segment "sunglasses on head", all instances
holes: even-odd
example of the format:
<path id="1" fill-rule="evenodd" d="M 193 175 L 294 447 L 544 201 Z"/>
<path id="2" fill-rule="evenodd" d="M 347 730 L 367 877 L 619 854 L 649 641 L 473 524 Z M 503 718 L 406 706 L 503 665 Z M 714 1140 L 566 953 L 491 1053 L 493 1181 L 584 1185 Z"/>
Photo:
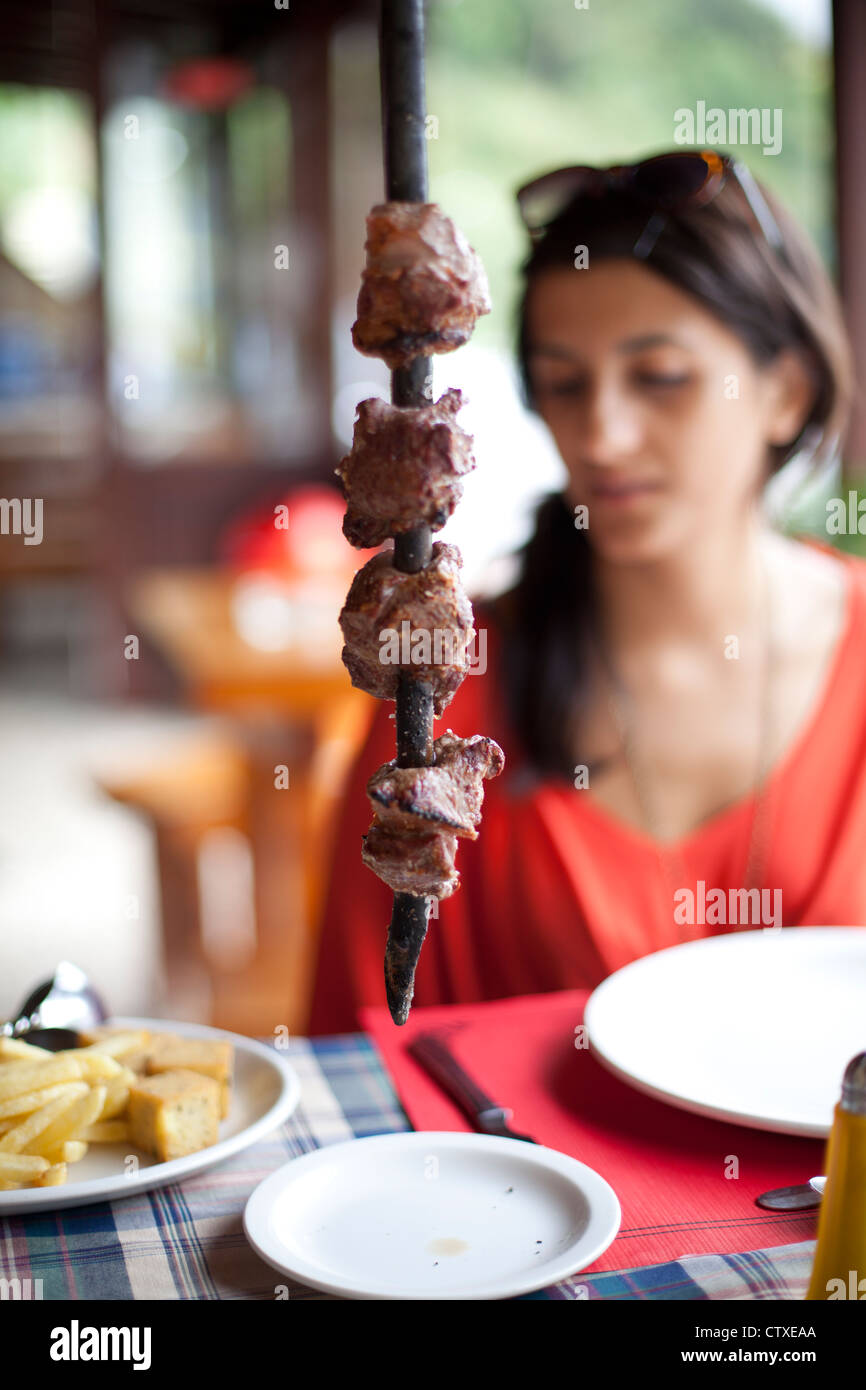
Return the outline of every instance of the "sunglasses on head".
<path id="1" fill-rule="evenodd" d="M 633 164 L 598 168 L 590 166 L 572 166 L 552 171 L 523 185 L 516 195 L 521 216 L 534 243 L 542 239 L 548 227 L 577 195 L 600 196 L 609 191 L 620 191 L 652 208 L 652 215 L 634 246 L 634 254 L 643 259 L 651 251 L 670 214 L 708 204 L 730 180 L 739 190 L 760 231 L 769 245 L 777 252 L 783 252 L 783 239 L 778 224 L 746 165 L 728 156 L 704 150 L 662 154 Z"/>

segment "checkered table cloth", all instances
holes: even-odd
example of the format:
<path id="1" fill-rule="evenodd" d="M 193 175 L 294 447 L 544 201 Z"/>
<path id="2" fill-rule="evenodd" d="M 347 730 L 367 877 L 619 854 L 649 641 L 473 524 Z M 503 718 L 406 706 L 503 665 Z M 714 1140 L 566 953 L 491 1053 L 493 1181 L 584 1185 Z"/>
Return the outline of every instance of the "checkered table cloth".
<path id="1" fill-rule="evenodd" d="M 241 1226 L 244 1207 L 256 1184 L 289 1159 L 332 1142 L 411 1129 L 374 1044 L 365 1034 L 294 1040 L 285 1054 L 297 1071 L 302 1089 L 301 1103 L 293 1116 L 261 1142 L 216 1167 L 183 1182 L 116 1201 L 0 1219 L 0 1274 L 40 1282 L 43 1300 L 267 1300 L 286 1279 L 261 1261 L 248 1246 Z M 663 1264 L 596 1274 L 579 1274 L 524 1299 L 703 1300 L 804 1299 L 815 1249 L 813 1241 L 725 1256 L 695 1256 Z M 328 1301 L 332 1296 L 289 1283 L 289 1298 Z"/>

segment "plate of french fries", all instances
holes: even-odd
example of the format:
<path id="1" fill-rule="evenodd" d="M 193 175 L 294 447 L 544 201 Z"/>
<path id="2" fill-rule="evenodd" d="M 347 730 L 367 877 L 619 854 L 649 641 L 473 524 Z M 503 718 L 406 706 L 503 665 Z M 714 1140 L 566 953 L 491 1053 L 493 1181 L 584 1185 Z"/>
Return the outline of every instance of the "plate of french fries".
<path id="1" fill-rule="evenodd" d="M 292 1114 L 301 1095 L 296 1073 L 278 1049 L 239 1035 L 197 1024 L 119 1017 L 79 1034 L 81 1046 L 53 1053 L 18 1039 L 0 1038 L 0 1215 L 112 1200 L 173 1182 L 221 1162 L 263 1138 Z"/>

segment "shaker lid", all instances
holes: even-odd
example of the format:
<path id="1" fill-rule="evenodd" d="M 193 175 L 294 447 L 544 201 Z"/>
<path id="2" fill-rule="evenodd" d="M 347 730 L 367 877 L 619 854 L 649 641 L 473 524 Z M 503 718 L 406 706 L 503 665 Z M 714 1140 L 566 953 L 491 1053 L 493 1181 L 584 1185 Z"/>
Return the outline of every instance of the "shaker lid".
<path id="1" fill-rule="evenodd" d="M 842 1094 L 840 1103 L 842 1108 L 860 1114 L 866 1114 L 866 1051 L 858 1054 L 850 1060 L 845 1070 L 842 1087 Z"/>

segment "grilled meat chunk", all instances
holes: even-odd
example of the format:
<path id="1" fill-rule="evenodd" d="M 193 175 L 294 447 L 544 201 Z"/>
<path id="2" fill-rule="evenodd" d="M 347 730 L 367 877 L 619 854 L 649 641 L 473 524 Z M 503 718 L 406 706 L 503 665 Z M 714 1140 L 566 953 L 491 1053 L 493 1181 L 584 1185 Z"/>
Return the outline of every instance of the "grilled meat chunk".
<path id="1" fill-rule="evenodd" d="M 453 866 L 457 842 L 456 835 L 437 831 L 419 834 L 406 834 L 395 832 L 374 820 L 362 843 L 362 860 L 396 893 L 409 893 L 415 896 L 443 898 L 450 896 L 459 887 L 459 874 Z"/>
<path id="2" fill-rule="evenodd" d="M 396 407 L 374 397 L 359 403 L 351 452 L 343 458 L 337 470 L 348 505 L 342 529 L 350 543 L 360 548 L 376 547 L 388 537 L 425 524 L 438 531 L 446 523 L 462 495 L 462 475 L 476 467 L 471 451 L 472 439 L 455 421 L 462 402 L 460 389 L 449 389 L 435 404 L 421 407 Z"/>
<path id="3" fill-rule="evenodd" d="M 382 358 L 391 369 L 405 366 L 420 355 L 453 351 L 468 340 L 478 316 L 491 311 L 488 280 L 481 261 L 462 233 L 435 203 L 392 201 L 374 206 L 367 218 L 366 262 L 352 332 L 353 343 L 360 353 Z"/>
<path id="4" fill-rule="evenodd" d="M 339 618 L 345 644 L 341 655 L 354 685 L 381 699 L 396 699 L 400 669 L 432 685 L 434 716 L 439 717 L 466 676 L 469 665 L 469 648 L 474 636 L 473 610 L 460 581 L 461 558 L 457 547 L 436 541 L 429 565 L 414 574 L 395 569 L 391 549 L 373 556 L 355 575 Z"/>
<path id="5" fill-rule="evenodd" d="M 366 788 L 374 809 L 374 820 L 363 842 L 362 860 L 395 891 L 439 898 L 450 896 L 459 885 L 459 875 L 453 866 L 458 836 L 476 840 L 484 794 L 483 781 L 498 775 L 504 767 L 504 756 L 497 742 L 481 734 L 464 739 L 447 730 L 433 744 L 434 762 L 428 766 L 401 768 L 393 761 L 383 766 L 370 779 Z"/>
<path id="6" fill-rule="evenodd" d="M 419 767 L 399 767 L 395 760 L 384 765 L 367 782 L 367 791 L 374 809 L 377 824 L 394 832 L 423 833 L 436 826 L 458 836 L 476 840 L 484 794 L 483 781 L 499 775 L 504 766 L 504 755 L 496 741 L 482 735 L 459 738 L 449 729 L 433 742 L 433 764 Z"/>

